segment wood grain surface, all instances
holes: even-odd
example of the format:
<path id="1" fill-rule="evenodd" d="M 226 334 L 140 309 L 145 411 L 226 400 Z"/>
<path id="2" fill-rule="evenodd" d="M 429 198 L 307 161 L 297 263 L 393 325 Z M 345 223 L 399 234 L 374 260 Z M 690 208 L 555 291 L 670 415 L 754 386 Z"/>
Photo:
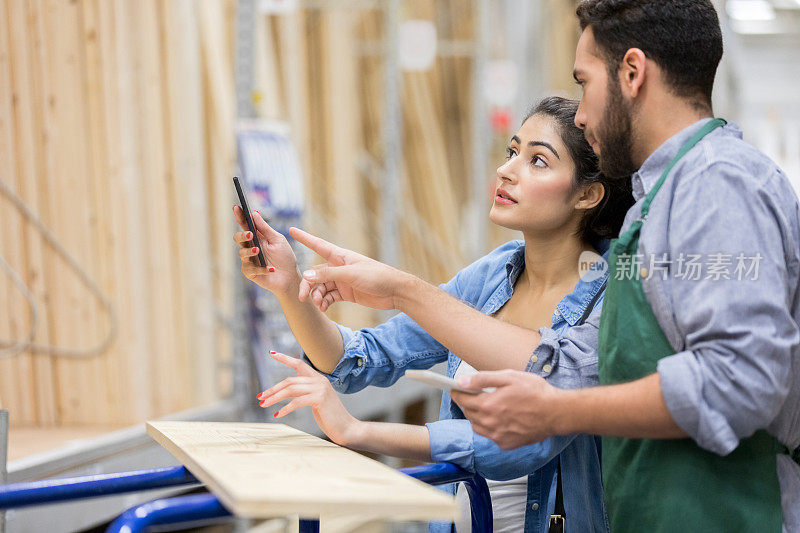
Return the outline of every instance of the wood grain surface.
<path id="1" fill-rule="evenodd" d="M 258 518 L 274 517 L 296 514 L 306 518 L 316 518 L 322 515 L 367 515 L 385 520 L 453 520 L 457 511 L 453 498 L 440 491 L 355 452 L 282 424 L 156 421 L 147 423 L 147 432 L 179 460 L 219 498 L 225 506 L 237 515 Z"/>

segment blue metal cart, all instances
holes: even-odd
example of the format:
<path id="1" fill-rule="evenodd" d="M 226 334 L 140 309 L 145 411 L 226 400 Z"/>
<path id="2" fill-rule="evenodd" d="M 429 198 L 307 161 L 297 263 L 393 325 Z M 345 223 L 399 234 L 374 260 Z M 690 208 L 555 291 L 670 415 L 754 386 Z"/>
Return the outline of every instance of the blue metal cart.
<path id="1" fill-rule="evenodd" d="M 135 471 L 3 485 L 0 485 L 0 510 L 46 504 L 168 487 L 202 485 L 184 466 Z M 200 493 L 153 500 L 134 507 L 121 514 L 108 528 L 109 533 L 132 533 L 145 531 L 150 526 L 172 526 L 176 529 L 197 525 L 205 521 L 215 521 L 233 516 L 212 493 Z M 418 467 L 406 468 L 398 471 L 432 485 L 438 485 L 456 482 L 464 482 L 471 501 L 472 531 L 490 533 L 492 529 L 492 512 L 488 486 L 483 478 L 450 463 L 436 463 Z M 300 533 L 319 533 L 319 520 L 300 519 Z"/>

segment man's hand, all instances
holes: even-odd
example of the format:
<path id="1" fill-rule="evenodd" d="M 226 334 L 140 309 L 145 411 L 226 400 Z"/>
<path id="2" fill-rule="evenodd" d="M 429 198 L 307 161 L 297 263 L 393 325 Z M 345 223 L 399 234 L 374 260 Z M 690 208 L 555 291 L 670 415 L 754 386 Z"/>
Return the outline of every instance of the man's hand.
<path id="1" fill-rule="evenodd" d="M 556 418 L 555 409 L 563 392 L 549 384 L 542 377 L 526 372 L 507 370 L 483 372 L 461 378 L 458 383 L 466 388 L 477 389 L 494 388 L 494 391 L 474 394 L 451 391 L 451 396 L 471 422 L 474 431 L 494 441 L 500 448 L 507 450 L 541 441 L 556 434 Z"/>
<path id="2" fill-rule="evenodd" d="M 310 296 L 313 303 L 323 311 L 338 301 L 346 301 L 377 309 L 389 310 L 397 308 L 396 297 L 401 286 L 411 275 L 352 251 L 337 246 L 297 228 L 290 228 L 290 234 L 298 241 L 325 259 L 326 263 L 305 271 L 301 282 L 298 296 L 301 301 L 306 301 Z"/>

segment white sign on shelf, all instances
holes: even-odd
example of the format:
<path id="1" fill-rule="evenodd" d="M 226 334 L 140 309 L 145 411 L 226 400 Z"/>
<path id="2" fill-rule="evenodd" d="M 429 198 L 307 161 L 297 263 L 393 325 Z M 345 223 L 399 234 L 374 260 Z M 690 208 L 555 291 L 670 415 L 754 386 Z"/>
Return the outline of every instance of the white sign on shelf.
<path id="1" fill-rule="evenodd" d="M 398 52 L 400 65 L 403 70 L 412 71 L 422 71 L 430 69 L 433 65 L 436 57 L 437 37 L 436 28 L 432 22 L 425 20 L 408 20 L 401 23 L 399 30 L 399 48 Z"/>
<path id="2" fill-rule="evenodd" d="M 260 0 L 258 4 L 259 12 L 263 14 L 286 14 L 291 13 L 297 10 L 298 6 L 297 0 Z"/>
<path id="3" fill-rule="evenodd" d="M 507 59 L 499 59 L 489 61 L 486 69 L 485 88 L 485 97 L 490 104 L 499 107 L 508 107 L 512 105 L 517 94 L 519 86 L 519 69 L 517 65 L 514 61 Z"/>

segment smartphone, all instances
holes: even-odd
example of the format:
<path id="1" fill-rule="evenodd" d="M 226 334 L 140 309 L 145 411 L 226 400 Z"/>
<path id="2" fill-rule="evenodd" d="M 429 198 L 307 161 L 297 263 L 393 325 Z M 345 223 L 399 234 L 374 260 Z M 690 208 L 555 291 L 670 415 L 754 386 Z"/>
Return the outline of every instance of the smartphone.
<path id="1" fill-rule="evenodd" d="M 233 177 L 233 181 L 239 198 L 240 206 L 243 212 L 250 232 L 252 233 L 253 237 L 252 241 L 254 246 L 258 248 L 258 260 L 259 266 L 263 267 L 267 266 L 257 235 L 254 223 L 252 219 L 251 213 L 244 191 L 239 181 L 238 177 Z"/>
<path id="2" fill-rule="evenodd" d="M 472 389 L 467 389 L 459 385 L 456 380 L 435 372 L 428 370 L 407 370 L 404 375 L 409 378 L 444 390 L 454 390 L 471 394 L 478 394 L 480 391 Z"/>

